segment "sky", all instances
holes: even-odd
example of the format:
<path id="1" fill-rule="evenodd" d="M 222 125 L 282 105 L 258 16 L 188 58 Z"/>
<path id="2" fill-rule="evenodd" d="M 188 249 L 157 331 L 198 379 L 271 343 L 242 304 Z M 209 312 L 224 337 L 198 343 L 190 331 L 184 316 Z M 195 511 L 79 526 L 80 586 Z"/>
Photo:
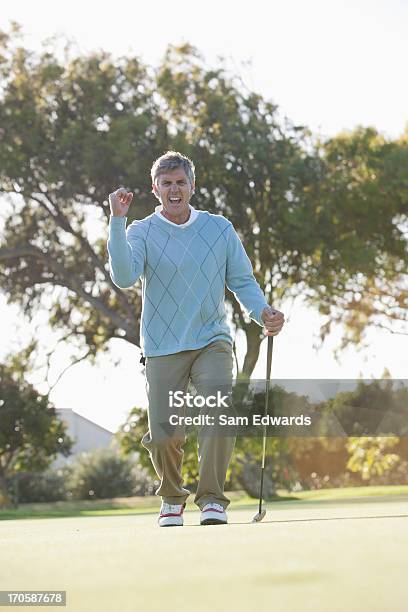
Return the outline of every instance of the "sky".
<path id="1" fill-rule="evenodd" d="M 251 3 L 208 0 L 200 6 L 185 2 L 171 3 L 159 0 L 149 3 L 130 3 L 118 0 L 112 5 L 99 5 L 72 0 L 68 3 L 14 1 L 2 0 L 0 29 L 6 29 L 11 19 L 22 25 L 26 46 L 39 51 L 44 40 L 57 34 L 74 41 L 79 54 L 102 48 L 116 56 L 134 54 L 152 66 L 158 64 L 168 44 L 192 43 L 203 55 L 208 65 L 217 66 L 219 56 L 225 57 L 229 69 L 240 75 L 248 86 L 279 106 L 281 114 L 297 124 L 306 125 L 323 137 L 354 128 L 358 125 L 373 126 L 388 138 L 396 138 L 403 132 L 408 120 L 408 81 L 405 76 L 408 53 L 408 0 L 333 0 L 329 2 L 318 0 L 255 0 Z M 407 337 L 377 330 L 369 331 L 367 349 L 348 348 L 337 362 L 333 356 L 333 348 L 339 344 L 341 330 L 337 328 L 319 352 L 314 347 L 322 319 L 299 299 L 293 304 L 281 305 L 290 319 L 275 343 L 272 376 L 276 378 L 334 378 L 381 377 L 386 366 L 394 378 L 408 378 Z M 96 367 L 83 362 L 71 368 L 56 386 L 50 397 L 56 407 L 71 408 L 112 431 L 116 430 L 134 405 L 147 406 L 138 349 L 123 341 L 114 340 L 108 355 L 101 356 Z M 56 344 L 56 338 L 47 328 L 46 313 L 37 321 L 26 322 L 16 307 L 7 305 L 5 297 L 0 294 L 0 358 L 24 343 L 37 325 L 45 351 Z M 53 355 L 51 376 L 54 380 L 69 362 L 69 350 L 59 347 Z M 265 346 L 264 345 L 253 378 L 264 378 Z M 38 371 L 31 380 L 42 393 L 46 390 Z M 105 231 L 96 221 L 91 231 Z M 239 341 L 239 353 L 243 355 L 244 345 Z M 2 202 L 0 218 L 6 209 Z"/>

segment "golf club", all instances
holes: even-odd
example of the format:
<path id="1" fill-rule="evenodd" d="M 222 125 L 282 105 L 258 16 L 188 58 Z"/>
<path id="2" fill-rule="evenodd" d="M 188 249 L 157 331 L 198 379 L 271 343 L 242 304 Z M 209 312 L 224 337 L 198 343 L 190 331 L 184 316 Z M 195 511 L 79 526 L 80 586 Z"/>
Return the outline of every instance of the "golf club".
<path id="1" fill-rule="evenodd" d="M 262 467 L 261 468 L 260 493 L 259 498 L 259 509 L 252 519 L 252 523 L 257 523 L 262 521 L 266 514 L 266 510 L 262 510 L 263 484 L 266 449 L 266 424 L 264 424 L 263 435 Z M 267 416 L 269 404 L 269 389 L 271 370 L 272 359 L 273 343 L 274 336 L 268 336 L 267 357 L 266 385 L 265 398 L 265 410 L 264 415 Z"/>

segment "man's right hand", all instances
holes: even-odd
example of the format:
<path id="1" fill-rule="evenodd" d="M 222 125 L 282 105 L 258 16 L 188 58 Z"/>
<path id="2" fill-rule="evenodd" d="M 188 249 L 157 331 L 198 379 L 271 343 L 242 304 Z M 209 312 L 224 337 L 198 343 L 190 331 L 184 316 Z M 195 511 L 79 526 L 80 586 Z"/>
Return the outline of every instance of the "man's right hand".
<path id="1" fill-rule="evenodd" d="M 114 216 L 122 217 L 126 216 L 129 209 L 130 204 L 133 198 L 133 193 L 128 191 L 124 188 L 119 188 L 114 192 L 109 195 L 109 200 L 111 215 Z"/>

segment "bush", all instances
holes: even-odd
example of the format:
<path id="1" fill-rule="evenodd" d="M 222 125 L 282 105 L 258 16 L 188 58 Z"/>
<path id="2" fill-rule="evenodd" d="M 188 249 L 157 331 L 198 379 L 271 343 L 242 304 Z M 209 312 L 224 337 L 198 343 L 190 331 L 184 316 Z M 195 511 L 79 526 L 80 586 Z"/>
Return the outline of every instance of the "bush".
<path id="1" fill-rule="evenodd" d="M 112 450 L 100 449 L 91 453 L 84 453 L 74 462 L 58 469 L 48 469 L 43 472 L 20 472 L 11 478 L 7 479 L 7 489 L 12 500 L 19 503 L 29 503 L 52 502 L 74 499 L 88 499 L 152 495 L 157 484 L 137 462 L 137 459 L 124 459 Z"/>
<path id="2" fill-rule="evenodd" d="M 31 473 L 27 472 L 18 474 L 18 484 L 17 488 L 18 494 L 18 503 L 51 502 L 65 500 L 69 498 L 69 481 L 71 474 L 71 470 L 70 465 L 56 470 L 50 469 L 42 473 Z"/>
<path id="3" fill-rule="evenodd" d="M 82 453 L 72 465 L 73 470 L 70 482 L 70 490 L 73 498 L 80 499 L 96 499 L 111 498 L 121 496 L 126 497 L 136 495 L 147 495 L 153 492 L 154 482 L 140 466 L 136 465 L 134 460 L 122 457 L 115 451 L 111 449 L 99 449 L 90 453 Z"/>
<path id="4" fill-rule="evenodd" d="M 400 461 L 390 469 L 381 474 L 377 474 L 370 477 L 369 484 L 374 486 L 383 485 L 408 485 L 408 461 Z"/>
<path id="5" fill-rule="evenodd" d="M 396 467 L 400 460 L 398 455 L 393 452 L 389 452 L 399 443 L 399 438 L 395 436 L 381 437 L 353 437 L 349 438 L 346 445 L 350 456 L 346 468 L 352 472 L 359 474 L 364 481 L 369 481 L 376 477 L 386 476 Z"/>
<path id="6" fill-rule="evenodd" d="M 296 490 L 312 490 L 325 489 L 349 487 L 357 487 L 368 483 L 363 483 L 357 475 L 346 472 L 334 475 L 326 474 L 323 475 L 313 472 L 311 474 L 301 479 Z"/>

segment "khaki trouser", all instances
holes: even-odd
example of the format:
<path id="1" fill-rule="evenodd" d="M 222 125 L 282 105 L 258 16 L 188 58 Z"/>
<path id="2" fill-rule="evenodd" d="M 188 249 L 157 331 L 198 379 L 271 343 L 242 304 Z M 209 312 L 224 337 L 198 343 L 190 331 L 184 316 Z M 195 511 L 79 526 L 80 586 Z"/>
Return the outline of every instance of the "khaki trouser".
<path id="1" fill-rule="evenodd" d="M 164 501 L 171 504 L 183 504 L 190 493 L 183 485 L 181 473 L 184 452 L 182 448 L 186 441 L 184 424 L 173 428 L 169 423 L 169 415 L 192 415 L 192 411 L 187 408 L 170 407 L 169 391 L 186 393 L 190 379 L 198 395 L 217 395 L 217 390 L 231 390 L 233 361 L 231 344 L 220 339 L 200 349 L 184 351 L 166 356 L 146 357 L 145 377 L 148 400 L 148 409 L 149 431 L 142 437 L 142 444 L 149 452 L 152 463 L 160 480 L 160 485 L 155 495 L 161 495 Z M 230 501 L 224 494 L 225 478 L 235 442 L 235 436 L 221 436 L 215 427 L 203 426 L 198 428 L 199 482 L 194 501 L 201 508 L 209 502 L 216 502 L 226 508 Z M 204 406 L 201 410 L 195 409 L 195 414 L 215 414 L 220 412 L 227 414 L 228 410 Z"/>

